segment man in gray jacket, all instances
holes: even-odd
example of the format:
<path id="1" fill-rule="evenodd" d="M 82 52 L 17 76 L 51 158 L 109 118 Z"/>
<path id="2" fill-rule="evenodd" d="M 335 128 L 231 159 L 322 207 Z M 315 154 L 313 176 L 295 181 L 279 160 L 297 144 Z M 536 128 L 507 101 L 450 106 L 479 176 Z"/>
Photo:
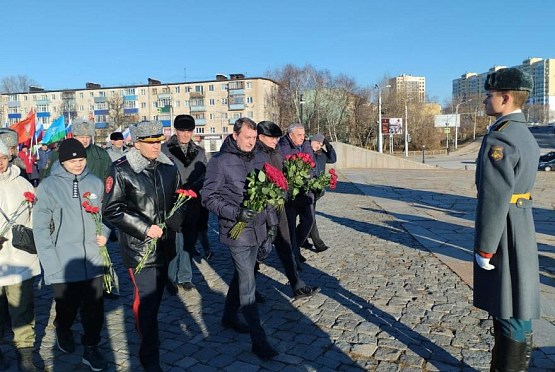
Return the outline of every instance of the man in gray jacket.
<path id="1" fill-rule="evenodd" d="M 110 136 L 111 147 L 107 148 L 106 151 L 113 162 L 121 158 L 126 154 L 128 150 L 124 145 L 124 138 L 123 133 L 119 132 L 113 132 Z"/>
<path id="2" fill-rule="evenodd" d="M 530 193 L 534 186 L 539 158 L 539 147 L 526 125 L 521 109 L 533 87 L 532 77 L 515 68 L 500 69 L 488 75 L 485 84 L 487 95 L 484 101 L 486 114 L 496 117 L 496 122 L 488 128 L 488 132 L 484 138 L 477 160 L 476 181 L 478 196 L 475 225 L 474 305 L 487 311 L 494 319 L 494 331 L 495 343 L 492 353 L 491 371 L 528 371 L 532 345 L 532 320 L 540 317 L 538 255 L 532 211 L 532 199 Z"/>

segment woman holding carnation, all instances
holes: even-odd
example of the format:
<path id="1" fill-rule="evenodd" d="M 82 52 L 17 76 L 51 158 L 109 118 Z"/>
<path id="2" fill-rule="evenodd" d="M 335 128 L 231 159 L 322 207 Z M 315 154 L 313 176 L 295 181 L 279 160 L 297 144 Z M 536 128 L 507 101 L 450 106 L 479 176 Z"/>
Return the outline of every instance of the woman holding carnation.
<path id="1" fill-rule="evenodd" d="M 37 201 L 33 217 L 34 236 L 46 284 L 52 286 L 56 307 L 55 322 L 58 348 L 65 353 L 75 352 L 75 343 L 71 328 L 79 310 L 84 333 L 81 339 L 84 349 L 82 363 L 88 366 L 94 371 L 99 371 L 107 367 L 107 361 L 98 349 L 104 318 L 103 289 L 103 260 L 99 248 L 105 245 L 110 232 L 106 226 L 102 226 L 102 235 L 97 235 L 95 221 L 82 204 L 86 202 L 97 211 L 100 206 L 104 189 L 102 181 L 87 170 L 86 150 L 79 141 L 71 138 L 62 142 L 59 149 L 59 167 L 53 167 L 51 175 L 43 180 L 37 191 Z"/>
<path id="2" fill-rule="evenodd" d="M 0 239 L 0 337 L 4 336 L 4 328 L 8 314 L 11 319 L 12 328 L 14 335 L 13 341 L 16 348 L 19 371 L 39 371 L 32 363 L 33 357 L 33 347 L 35 339 L 34 294 L 33 289 L 34 277 L 40 274 L 40 267 L 37 255 L 15 248 L 12 244 L 12 230 L 8 229 Z M 34 190 L 31 184 L 20 175 L 21 169 L 10 164 L 11 154 L 4 142 L 0 141 L 0 226 L 4 227 L 11 216 L 19 214 L 14 223 L 31 228 L 31 212 Z M 9 362 L 0 351 L 0 370 L 6 370 L 9 366 Z"/>

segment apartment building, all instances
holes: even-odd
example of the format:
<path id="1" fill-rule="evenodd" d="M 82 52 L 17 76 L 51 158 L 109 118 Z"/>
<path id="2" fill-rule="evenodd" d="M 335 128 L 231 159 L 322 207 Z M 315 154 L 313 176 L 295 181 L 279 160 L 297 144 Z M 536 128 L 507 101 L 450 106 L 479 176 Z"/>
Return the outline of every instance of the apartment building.
<path id="1" fill-rule="evenodd" d="M 393 91 L 400 92 L 407 95 L 407 97 L 414 97 L 415 102 L 425 102 L 426 98 L 425 77 L 417 77 L 415 76 L 402 74 L 393 78 L 389 79 L 389 84 Z"/>
<path id="2" fill-rule="evenodd" d="M 195 140 L 209 152 L 218 151 L 224 138 L 231 133 L 235 120 L 241 117 L 248 117 L 257 122 L 264 120 L 275 120 L 275 115 L 272 109 L 271 98 L 278 86 L 276 82 L 266 78 L 255 77 L 249 78 L 241 74 L 224 75 L 219 73 L 214 80 L 193 82 L 165 83 L 149 78 L 147 84 L 126 86 L 104 87 L 95 83 L 86 83 L 85 89 L 73 89 L 50 91 L 35 87 L 30 87 L 28 92 L 1 95 L 0 122 L 13 124 L 23 119 L 32 108 L 36 111 L 38 124 L 42 123 L 45 129 L 60 115 L 64 115 L 66 120 L 78 118 L 93 119 L 98 130 L 106 129 L 114 120 L 114 115 L 125 115 L 128 122 L 134 123 L 145 120 L 158 120 L 162 122 L 167 135 L 171 134 L 173 119 L 180 114 L 191 114 L 196 120 Z"/>
<path id="3" fill-rule="evenodd" d="M 532 58 L 528 58 L 520 65 L 512 66 L 528 73 L 533 77 L 534 83 L 534 88 L 530 95 L 528 102 L 529 105 L 540 106 L 543 108 L 541 118 L 547 121 L 555 121 L 555 59 Z M 460 78 L 453 80 L 453 84 L 452 88 L 453 98 L 464 101 L 473 96 L 485 96 L 484 84 L 487 76 L 490 73 L 506 67 L 507 66 L 494 66 L 486 72 L 480 73 L 464 73 Z M 532 116 L 529 120 L 535 120 Z"/>

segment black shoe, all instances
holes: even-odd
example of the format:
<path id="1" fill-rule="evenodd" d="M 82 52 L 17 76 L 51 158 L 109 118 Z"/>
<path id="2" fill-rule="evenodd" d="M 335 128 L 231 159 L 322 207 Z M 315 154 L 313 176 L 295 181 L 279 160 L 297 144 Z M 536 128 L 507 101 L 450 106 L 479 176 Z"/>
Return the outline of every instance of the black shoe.
<path id="1" fill-rule="evenodd" d="M 211 251 L 207 251 L 206 253 L 205 251 L 205 256 L 206 260 L 211 260 L 212 256 L 213 258 L 213 253 Z"/>
<path id="2" fill-rule="evenodd" d="M 104 292 L 104 297 L 105 299 L 116 300 L 120 298 L 120 295 L 116 293 L 112 292 Z"/>
<path id="3" fill-rule="evenodd" d="M 84 346 L 84 351 L 82 359 L 82 363 L 90 367 L 92 371 L 96 372 L 101 371 L 108 367 L 108 363 L 104 356 L 100 352 L 97 345 L 92 346 Z"/>
<path id="4" fill-rule="evenodd" d="M 262 304 L 266 303 L 266 299 L 257 291 L 255 291 L 255 300 L 257 303 Z"/>
<path id="5" fill-rule="evenodd" d="M 145 372 L 163 372 L 163 370 L 159 364 L 150 364 L 148 365 L 142 365 L 143 368 Z"/>
<path id="6" fill-rule="evenodd" d="M 60 350 L 65 353 L 73 353 L 75 350 L 75 342 L 72 331 L 71 330 L 65 331 L 58 328 L 56 328 L 57 341 L 57 345 Z"/>
<path id="7" fill-rule="evenodd" d="M 253 343 L 252 348 L 252 352 L 260 358 L 263 359 L 269 359 L 278 355 L 280 354 L 266 341 L 262 341 L 264 342 Z"/>
<path id="8" fill-rule="evenodd" d="M 190 291 L 196 287 L 190 282 L 185 282 L 183 283 L 179 283 L 178 286 L 179 287 L 186 291 Z"/>
<path id="9" fill-rule="evenodd" d="M 19 372 L 39 372 L 43 370 L 36 367 L 33 362 L 33 347 L 26 348 L 16 349 L 18 368 Z"/>
<path id="10" fill-rule="evenodd" d="M 316 248 L 316 252 L 321 253 L 319 252 L 323 252 L 329 249 L 329 246 L 323 245 L 325 246 L 317 247 Z"/>
<path id="11" fill-rule="evenodd" d="M 224 328 L 231 328 L 235 330 L 236 332 L 246 334 L 246 333 L 250 333 L 249 326 L 238 318 L 238 316 L 234 316 L 236 318 L 229 320 L 224 317 L 221 323 Z"/>
<path id="12" fill-rule="evenodd" d="M 310 286 L 306 286 L 298 289 L 294 291 L 294 299 L 296 300 L 304 298 L 309 297 L 321 291 L 319 287 L 314 287 Z"/>
<path id="13" fill-rule="evenodd" d="M 300 262 L 304 263 L 305 262 L 308 260 L 301 254 L 300 253 L 299 258 Z"/>
<path id="14" fill-rule="evenodd" d="M 169 294 L 173 296 L 176 296 L 178 293 L 178 287 L 175 283 L 168 281 L 166 284 L 166 289 Z"/>
<path id="15" fill-rule="evenodd" d="M 0 349 L 0 371 L 4 371 L 8 370 L 10 366 L 10 362 L 9 361 L 3 354 Z"/>
<path id="16" fill-rule="evenodd" d="M 313 246 L 308 240 L 304 242 L 301 246 L 302 248 L 309 249 L 309 250 L 313 248 Z"/>

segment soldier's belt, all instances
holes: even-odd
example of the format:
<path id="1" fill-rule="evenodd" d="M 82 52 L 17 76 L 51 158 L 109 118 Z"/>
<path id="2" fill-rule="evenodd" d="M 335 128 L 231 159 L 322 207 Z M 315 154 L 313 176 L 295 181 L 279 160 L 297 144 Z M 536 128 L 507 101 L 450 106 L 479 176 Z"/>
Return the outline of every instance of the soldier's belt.
<path id="1" fill-rule="evenodd" d="M 527 193 L 523 194 L 514 194 L 512 195 L 510 203 L 513 204 L 517 203 L 518 199 L 520 199 L 521 198 L 530 200 L 531 198 L 531 193 Z"/>

